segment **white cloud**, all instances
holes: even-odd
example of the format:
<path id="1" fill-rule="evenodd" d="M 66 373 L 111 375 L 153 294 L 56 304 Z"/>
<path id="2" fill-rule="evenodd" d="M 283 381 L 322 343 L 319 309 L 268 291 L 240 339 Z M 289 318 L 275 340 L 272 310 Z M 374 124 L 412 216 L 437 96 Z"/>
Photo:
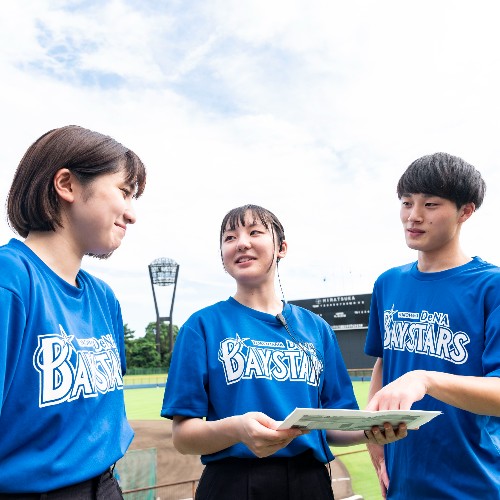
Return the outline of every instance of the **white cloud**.
<path id="1" fill-rule="evenodd" d="M 220 265 L 218 242 L 219 223 L 229 208 L 253 201 L 274 211 L 284 223 L 290 250 L 281 267 L 281 280 L 287 299 L 369 292 L 376 276 L 386 268 L 416 257 L 405 247 L 399 223 L 395 185 L 404 168 L 418 156 L 440 150 L 459 155 L 479 167 L 489 185 L 485 204 L 464 227 L 463 238 L 466 251 L 499 263 L 496 230 L 500 182 L 497 165 L 500 68 L 496 52 L 500 39 L 496 25 L 496 2 L 423 2 L 413 5 L 396 1 L 278 1 L 134 2 L 122 0 L 103 2 L 56 2 L 42 1 L 8 2 L 0 19 L 1 127 L 4 146 L 0 152 L 0 198 L 4 200 L 16 166 L 27 147 L 46 130 L 73 122 L 111 135 L 138 153 L 148 167 L 148 187 L 137 204 L 138 220 L 123 245 L 106 263 L 86 259 L 83 266 L 111 283 L 121 301 L 125 320 L 140 334 L 155 315 L 147 266 L 156 257 L 171 257 L 181 264 L 173 321 L 181 323 L 196 309 L 232 294 L 233 284 Z M 2 242 L 12 236 L 2 216 L 0 232 Z"/>

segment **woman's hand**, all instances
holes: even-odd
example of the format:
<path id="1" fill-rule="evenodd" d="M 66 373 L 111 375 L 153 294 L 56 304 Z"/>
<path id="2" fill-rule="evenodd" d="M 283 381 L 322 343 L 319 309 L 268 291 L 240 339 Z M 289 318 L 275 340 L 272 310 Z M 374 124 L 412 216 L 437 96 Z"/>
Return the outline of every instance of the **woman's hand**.
<path id="1" fill-rule="evenodd" d="M 240 422 L 240 439 L 257 457 L 262 458 L 272 455 L 281 449 L 286 447 L 294 438 L 309 433 L 309 431 L 294 428 L 279 430 L 275 430 L 279 423 L 263 413 L 257 412 L 249 412 L 238 417 Z"/>

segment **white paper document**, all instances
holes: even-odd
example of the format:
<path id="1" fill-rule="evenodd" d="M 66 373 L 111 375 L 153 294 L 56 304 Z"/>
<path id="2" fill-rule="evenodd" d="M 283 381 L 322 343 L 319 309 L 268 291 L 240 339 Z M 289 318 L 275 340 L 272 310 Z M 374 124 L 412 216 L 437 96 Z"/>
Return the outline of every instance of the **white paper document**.
<path id="1" fill-rule="evenodd" d="M 419 427 L 428 422 L 435 417 L 442 413 L 438 411 L 406 410 L 367 411 L 361 410 L 296 408 L 280 425 L 277 429 L 298 428 L 312 429 L 359 430 L 368 430 L 373 426 L 377 425 L 382 427 L 385 422 L 388 422 L 395 427 L 400 423 L 406 423 L 408 429 L 414 429 Z"/>

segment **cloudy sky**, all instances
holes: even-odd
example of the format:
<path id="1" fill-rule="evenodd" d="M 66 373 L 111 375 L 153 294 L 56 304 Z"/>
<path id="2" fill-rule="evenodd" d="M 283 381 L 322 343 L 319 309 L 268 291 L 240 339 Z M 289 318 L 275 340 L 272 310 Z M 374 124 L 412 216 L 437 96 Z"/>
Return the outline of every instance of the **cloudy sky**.
<path id="1" fill-rule="evenodd" d="M 193 311 L 233 294 L 234 286 L 219 262 L 218 233 L 221 219 L 229 209 L 248 203 L 260 204 L 276 213 L 284 225 L 290 252 L 280 265 L 281 281 L 286 300 L 371 292 L 374 279 L 387 268 L 415 259 L 416 255 L 405 247 L 394 186 L 402 172 L 416 157 L 442 150 L 462 157 L 480 169 L 489 187 L 484 205 L 464 227 L 463 241 L 466 252 L 500 264 L 499 232 L 500 198 L 500 79 L 498 13 L 497 1 L 442 1 L 233 0 L 13 0 L 3 2 L 0 23 L 0 122 L 2 141 L 0 152 L 1 243 L 14 236 L 6 222 L 4 201 L 17 164 L 28 146 L 47 130 L 74 123 L 112 136 L 141 156 L 148 169 L 148 188 L 136 204 L 138 218 L 120 249 L 106 263 L 86 258 L 84 267 L 111 284 L 122 304 L 124 320 L 139 336 L 155 317 L 147 264 L 159 257 L 172 258 L 181 265 L 173 321 L 181 325 Z M 171 287 L 162 288 L 163 314 L 168 314 Z"/>

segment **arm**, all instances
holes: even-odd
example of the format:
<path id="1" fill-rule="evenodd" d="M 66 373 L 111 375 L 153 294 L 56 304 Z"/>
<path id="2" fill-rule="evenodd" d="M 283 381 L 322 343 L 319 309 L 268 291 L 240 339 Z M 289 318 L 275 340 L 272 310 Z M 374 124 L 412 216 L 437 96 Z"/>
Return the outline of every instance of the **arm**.
<path id="1" fill-rule="evenodd" d="M 191 418 L 180 416 L 174 416 L 172 429 L 174 446 L 182 454 L 211 454 L 222 450 L 241 442 L 247 446 L 256 456 L 260 458 L 272 455 L 279 450 L 285 447 L 296 437 L 309 432 L 298 429 L 273 430 L 279 423 L 262 413 L 256 412 L 252 412 L 242 415 L 234 416 L 215 421 L 207 421 L 200 418 Z"/>
<path id="2" fill-rule="evenodd" d="M 414 370 L 403 375 L 377 392 L 371 399 L 367 409 L 372 410 L 399 409 L 410 409 L 413 403 L 420 400 L 427 394 L 445 403 L 473 413 L 484 415 L 500 416 L 500 377 L 485 377 L 463 376 L 439 372 L 420 370 Z"/>
<path id="3" fill-rule="evenodd" d="M 384 445 L 398 440 L 407 436 L 406 424 L 401 424 L 396 431 L 391 424 L 387 423 L 382 431 L 379 426 L 375 426 L 369 431 L 352 431 L 330 430 L 326 432 L 327 441 L 331 444 L 338 446 L 347 446 L 371 443 L 377 445 Z M 326 390 L 327 395 L 332 387 L 336 390 L 337 398 L 341 398 L 344 393 L 349 394 L 347 387 L 352 391 L 352 385 L 349 376 L 342 359 L 337 359 L 336 363 L 329 363 L 330 372 L 325 374 L 324 388 L 329 387 L 331 388 Z M 332 351 L 341 358 L 340 350 L 336 341 L 335 336 L 333 343 L 336 348 Z M 325 407 L 336 404 L 335 399 L 327 400 L 324 401 Z M 334 385 L 334 381 L 339 381 L 342 373 L 345 377 L 342 384 Z M 332 365 L 335 371 L 331 369 Z M 355 394 L 352 394 L 353 399 Z"/>
<path id="4" fill-rule="evenodd" d="M 393 426 L 387 423 L 385 424 L 383 433 L 378 426 L 374 426 L 370 431 L 352 431 L 330 430 L 327 431 L 327 441 L 331 444 L 337 446 L 348 446 L 360 444 L 371 444 L 377 446 L 382 446 L 401 439 L 407 436 L 407 429 L 405 424 L 400 424 L 396 431 Z"/>
<path id="5" fill-rule="evenodd" d="M 22 349 L 22 344 L 24 340 L 24 333 L 26 326 L 26 313 L 24 305 L 18 296 L 5 288 L 0 287 L 0 416 L 2 413 L 3 403 L 6 397 L 6 392 L 16 374 L 15 369 L 17 357 Z"/>
<path id="6" fill-rule="evenodd" d="M 345 446 L 357 444 L 367 444 L 369 449 L 379 449 L 379 452 L 383 458 L 383 445 L 399 440 L 407 436 L 407 429 L 405 424 L 400 424 L 396 432 L 390 424 L 385 424 L 383 433 L 378 426 L 374 426 L 371 430 L 366 432 L 360 431 L 328 431 L 327 435 L 329 442 L 338 446 Z M 383 360 L 379 357 L 374 366 L 372 374 L 368 396 L 369 402 L 374 394 L 378 392 L 382 386 L 382 374 Z"/>
<path id="7" fill-rule="evenodd" d="M 369 443 L 368 442 L 367 447 L 373 465 L 378 476 L 382 497 L 386 498 L 388 486 L 389 486 L 389 480 L 385 463 L 384 449 L 382 445 Z M 378 358 L 373 368 L 369 391 L 368 400 L 370 402 L 375 394 L 382 388 L 383 358 Z M 367 408 L 370 409 L 370 403 Z"/>

